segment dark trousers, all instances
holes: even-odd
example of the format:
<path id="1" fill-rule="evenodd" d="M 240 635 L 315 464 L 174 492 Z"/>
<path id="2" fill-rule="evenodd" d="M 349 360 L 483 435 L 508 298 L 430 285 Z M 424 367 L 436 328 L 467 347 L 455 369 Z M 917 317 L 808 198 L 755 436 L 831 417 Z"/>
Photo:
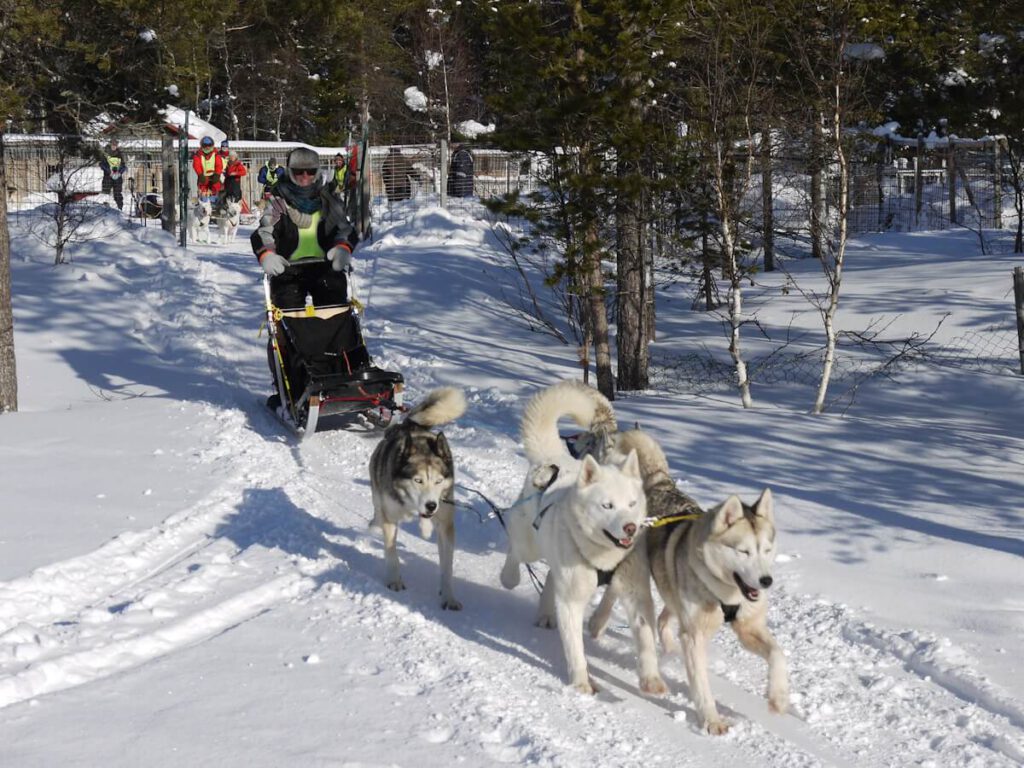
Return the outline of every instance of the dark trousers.
<path id="1" fill-rule="evenodd" d="M 115 203 L 119 210 L 123 210 L 123 177 L 116 180 L 112 179 L 109 175 L 105 175 L 102 182 L 101 191 L 105 193 L 112 193 Z"/>

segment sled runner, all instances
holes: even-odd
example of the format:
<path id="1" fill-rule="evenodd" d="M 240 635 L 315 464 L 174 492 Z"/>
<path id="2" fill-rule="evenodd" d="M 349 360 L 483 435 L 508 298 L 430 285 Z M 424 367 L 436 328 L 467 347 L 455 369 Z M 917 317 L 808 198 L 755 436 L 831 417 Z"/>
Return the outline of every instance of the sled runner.
<path id="1" fill-rule="evenodd" d="M 274 306 L 271 298 L 269 277 L 264 276 L 264 286 L 270 342 L 268 350 L 275 375 L 278 394 L 270 396 L 267 403 L 290 429 L 307 437 L 314 433 L 320 420 L 330 416 L 364 416 L 374 425 L 387 425 L 394 412 L 402 409 L 403 377 L 400 373 L 384 370 L 374 365 L 364 344 L 355 307 L 349 304 L 282 309 Z"/>

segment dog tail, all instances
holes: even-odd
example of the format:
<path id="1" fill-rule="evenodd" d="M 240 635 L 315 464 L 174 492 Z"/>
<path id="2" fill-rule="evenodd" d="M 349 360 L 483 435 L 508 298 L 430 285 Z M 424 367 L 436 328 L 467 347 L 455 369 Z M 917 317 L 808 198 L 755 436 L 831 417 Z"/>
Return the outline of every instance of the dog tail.
<path id="1" fill-rule="evenodd" d="M 558 421 L 562 418 L 570 418 L 579 426 L 597 434 L 611 435 L 617 430 L 613 408 L 610 402 L 597 390 L 578 381 L 566 380 L 544 390 L 534 396 L 526 406 L 521 424 L 522 441 L 527 458 L 535 465 L 550 464 L 562 464 L 569 453 L 558 433 Z"/>
<path id="2" fill-rule="evenodd" d="M 645 491 L 649 491 L 653 487 L 667 480 L 674 485 L 671 479 L 667 458 L 658 443 L 646 433 L 639 429 L 635 429 L 619 433 L 617 450 L 626 455 L 632 450 L 636 451 L 639 461 Z"/>
<path id="3" fill-rule="evenodd" d="M 460 417 L 466 411 L 466 403 L 464 393 L 459 389 L 451 387 L 442 387 L 429 392 L 425 398 L 408 412 L 405 421 L 410 421 L 422 427 L 431 427 L 446 424 Z"/>

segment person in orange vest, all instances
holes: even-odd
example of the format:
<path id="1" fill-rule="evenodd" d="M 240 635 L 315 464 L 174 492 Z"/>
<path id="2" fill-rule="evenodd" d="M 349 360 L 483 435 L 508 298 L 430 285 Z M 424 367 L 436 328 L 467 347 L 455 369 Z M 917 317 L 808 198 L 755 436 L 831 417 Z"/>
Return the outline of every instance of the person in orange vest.
<path id="1" fill-rule="evenodd" d="M 199 198 L 216 198 L 222 188 L 221 177 L 224 171 L 224 162 L 220 154 L 215 151 L 213 138 L 205 135 L 200 142 L 200 151 L 194 155 L 192 165 L 197 177 L 197 186 Z"/>

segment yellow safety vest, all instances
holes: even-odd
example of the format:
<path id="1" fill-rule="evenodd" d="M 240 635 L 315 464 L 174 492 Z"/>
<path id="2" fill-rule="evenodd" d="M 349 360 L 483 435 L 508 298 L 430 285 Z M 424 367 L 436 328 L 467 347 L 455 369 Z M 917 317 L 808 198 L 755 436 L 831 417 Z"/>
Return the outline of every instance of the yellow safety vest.
<path id="1" fill-rule="evenodd" d="M 343 166 L 343 167 L 335 169 L 334 175 L 334 179 L 339 188 L 344 188 L 344 183 L 347 173 L 347 167 Z"/>
<path id="2" fill-rule="evenodd" d="M 315 211 L 311 216 L 311 224 L 307 227 L 298 229 L 298 245 L 289 258 L 291 262 L 316 258 L 323 259 L 326 253 L 320 245 L 317 236 L 317 230 L 321 215 L 321 211 Z"/>
<path id="3" fill-rule="evenodd" d="M 217 157 L 216 153 L 212 152 L 208 155 L 201 153 L 201 160 L 203 171 L 205 176 L 211 176 L 215 174 L 216 170 L 216 161 Z"/>
<path id="4" fill-rule="evenodd" d="M 279 177 L 277 173 L 278 166 L 275 166 L 272 170 L 269 166 L 269 164 L 265 164 L 265 168 L 267 169 L 265 186 L 270 187 L 274 186 L 279 181 Z"/>
<path id="5" fill-rule="evenodd" d="M 108 166 L 111 171 L 115 171 L 119 169 L 121 164 L 121 158 L 114 156 L 107 156 L 106 158 Z"/>

